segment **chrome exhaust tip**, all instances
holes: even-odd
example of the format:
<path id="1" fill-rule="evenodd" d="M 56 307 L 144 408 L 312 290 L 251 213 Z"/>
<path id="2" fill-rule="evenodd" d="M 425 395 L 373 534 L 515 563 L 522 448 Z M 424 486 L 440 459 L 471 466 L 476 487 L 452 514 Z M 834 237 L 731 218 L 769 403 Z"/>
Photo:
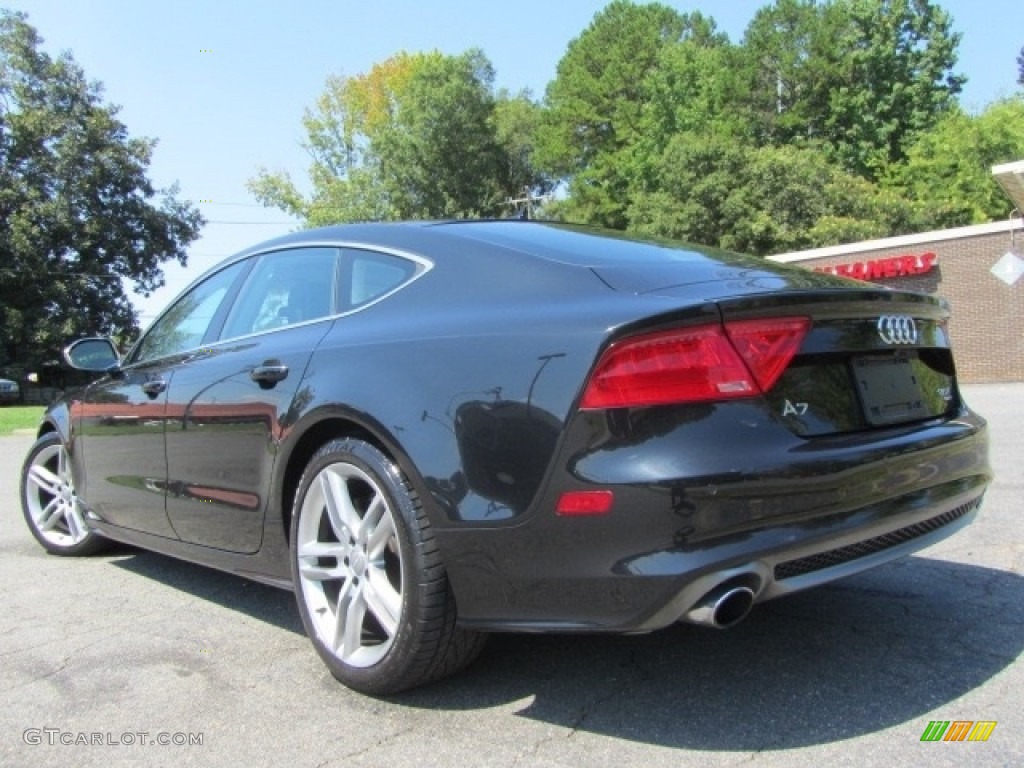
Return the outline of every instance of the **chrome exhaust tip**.
<path id="1" fill-rule="evenodd" d="M 753 606 L 755 595 L 754 591 L 746 586 L 732 586 L 712 590 L 695 606 L 683 616 L 684 620 L 694 623 L 724 629 L 736 625 L 746 617 Z"/>

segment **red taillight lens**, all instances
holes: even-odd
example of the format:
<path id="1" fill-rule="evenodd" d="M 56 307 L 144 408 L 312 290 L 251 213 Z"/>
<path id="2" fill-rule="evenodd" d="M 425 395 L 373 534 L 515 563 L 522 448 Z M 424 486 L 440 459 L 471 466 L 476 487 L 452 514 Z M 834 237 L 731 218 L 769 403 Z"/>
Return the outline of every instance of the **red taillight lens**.
<path id="1" fill-rule="evenodd" d="M 769 318 L 726 322 L 725 328 L 730 340 L 753 374 L 761 390 L 766 392 L 772 388 L 799 349 L 810 326 L 810 319 L 805 317 L 790 318 Z"/>
<path id="2" fill-rule="evenodd" d="M 750 373 L 725 335 L 720 324 L 659 332 L 630 338 L 613 344 L 602 356 L 583 396 L 581 407 L 585 409 L 644 406 L 657 404 L 689 402 L 750 395 L 758 392 Z"/>
<path id="3" fill-rule="evenodd" d="M 725 328 L 718 324 L 664 331 L 628 338 L 611 345 L 602 356 L 585 390 L 580 408 L 597 409 L 673 404 L 753 396 L 769 389 L 798 350 L 810 323 L 808 318 L 769 318 L 728 323 Z"/>

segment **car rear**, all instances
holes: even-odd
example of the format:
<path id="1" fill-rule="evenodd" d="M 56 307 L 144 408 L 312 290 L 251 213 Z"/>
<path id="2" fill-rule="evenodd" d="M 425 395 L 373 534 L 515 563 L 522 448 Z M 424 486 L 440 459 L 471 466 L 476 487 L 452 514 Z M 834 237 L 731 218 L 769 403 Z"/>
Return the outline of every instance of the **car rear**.
<path id="1" fill-rule="evenodd" d="M 657 377 L 688 381 L 687 392 L 667 392 L 663 400 L 630 405 L 628 384 L 618 382 L 623 402 L 591 397 L 603 372 L 599 361 L 569 430 L 566 482 L 616 489 L 608 515 L 618 508 L 640 529 L 657 532 L 632 555 L 617 558 L 612 570 L 624 573 L 678 573 L 699 584 L 644 624 L 661 624 L 680 608 L 684 617 L 696 592 L 730 583 L 749 585 L 758 600 L 839 578 L 923 547 L 953 532 L 972 518 L 990 479 L 984 421 L 967 409 L 958 391 L 943 304 L 928 297 L 867 289 L 859 291 L 766 295 L 717 301 L 722 320 L 652 332 L 667 347 L 636 363 L 636 376 L 658 369 Z M 701 350 L 693 360 L 670 345 L 674 335 L 690 345 L 698 330 L 726 339 L 736 355 Z M 630 345 L 653 338 L 651 330 L 614 341 L 608 348 L 628 357 Z M 661 517 L 648 511 L 662 502 Z"/>
<path id="2" fill-rule="evenodd" d="M 486 552 L 475 565 L 475 585 L 459 603 L 469 623 L 489 628 L 648 631 L 682 620 L 724 627 L 740 620 L 754 603 L 838 579 L 921 549 L 953 533 L 974 518 L 990 478 L 985 421 L 963 403 L 957 384 L 945 303 L 932 297 L 826 280 L 805 282 L 777 277 L 737 287 L 726 281 L 650 289 L 661 300 L 686 297 L 678 310 L 663 312 L 615 330 L 603 346 L 578 397 L 544 487 L 527 524 L 502 532 L 501 550 L 489 553 L 486 534 L 471 546 Z M 495 567 L 485 574 L 478 565 L 489 556 Z"/>

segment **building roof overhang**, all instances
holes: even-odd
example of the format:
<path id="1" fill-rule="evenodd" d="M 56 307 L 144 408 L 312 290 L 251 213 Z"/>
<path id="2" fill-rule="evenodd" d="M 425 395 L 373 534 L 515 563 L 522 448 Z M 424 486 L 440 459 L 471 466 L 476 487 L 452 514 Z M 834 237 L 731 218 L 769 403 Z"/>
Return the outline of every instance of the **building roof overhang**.
<path id="1" fill-rule="evenodd" d="M 1018 211 L 1024 214 L 1024 160 L 993 166 L 992 175 L 1009 197 Z"/>

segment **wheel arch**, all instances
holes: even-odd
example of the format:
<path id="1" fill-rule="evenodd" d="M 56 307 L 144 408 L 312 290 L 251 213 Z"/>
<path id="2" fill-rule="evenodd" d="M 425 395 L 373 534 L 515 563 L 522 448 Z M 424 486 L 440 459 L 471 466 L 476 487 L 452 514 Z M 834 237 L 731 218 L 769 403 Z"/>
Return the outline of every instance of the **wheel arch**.
<path id="1" fill-rule="evenodd" d="M 302 475 L 310 460 L 319 448 L 331 440 L 342 438 L 353 438 L 362 440 L 372 445 L 397 464 L 416 490 L 425 505 L 430 506 L 431 498 L 413 462 L 394 437 L 381 425 L 373 419 L 344 408 L 331 408 L 322 413 L 308 415 L 302 420 L 304 424 L 298 425 L 283 458 L 282 465 L 277 474 L 277 490 L 275 497 L 280 506 L 282 531 L 285 541 L 289 542 L 293 502 Z"/>
<path id="2" fill-rule="evenodd" d="M 67 404 L 61 401 L 49 407 L 44 414 L 36 432 L 36 439 L 40 438 L 47 434 L 54 432 L 58 433 L 66 445 L 71 440 L 71 419 L 70 410 Z"/>

